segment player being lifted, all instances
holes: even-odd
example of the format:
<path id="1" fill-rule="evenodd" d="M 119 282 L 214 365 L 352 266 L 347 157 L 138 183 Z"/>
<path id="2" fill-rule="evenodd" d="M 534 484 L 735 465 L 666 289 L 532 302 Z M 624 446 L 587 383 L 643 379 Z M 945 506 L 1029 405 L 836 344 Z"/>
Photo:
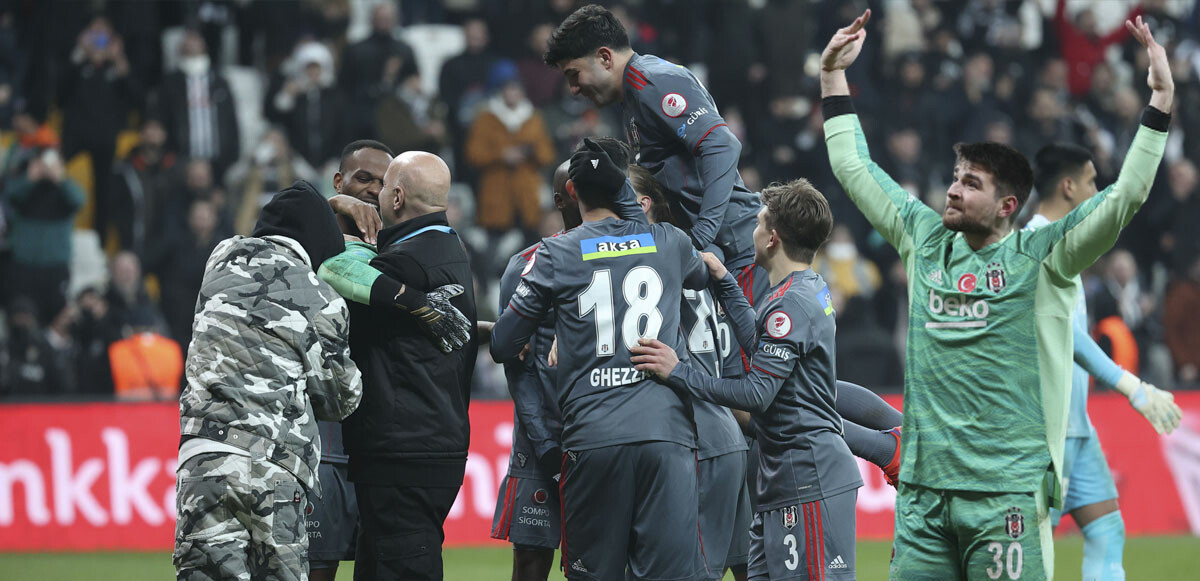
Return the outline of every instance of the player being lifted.
<path id="1" fill-rule="evenodd" d="M 851 103 L 845 70 L 855 60 L 866 38 L 868 11 L 833 36 L 821 57 L 821 82 L 827 147 L 833 171 L 851 198 L 879 232 L 899 251 L 909 279 L 910 321 L 906 355 L 904 432 L 891 577 L 898 579 L 1038 579 L 1052 575 L 1052 548 L 1048 505 L 1062 507 L 1061 477 L 1071 369 L 1072 338 L 1069 320 L 1077 298 L 1072 279 L 1110 247 L 1146 197 L 1163 151 L 1173 96 L 1173 84 L 1164 52 L 1143 22 L 1125 24 L 1147 50 L 1150 62 L 1148 83 L 1153 94 L 1115 185 L 1080 205 L 1057 222 L 1032 231 L 1013 231 L 1013 221 L 1030 192 L 1033 175 L 1028 161 L 1014 149 L 994 142 L 956 145 L 957 162 L 942 216 L 903 190 L 870 159 L 865 138 Z"/>
<path id="2" fill-rule="evenodd" d="M 726 125 L 708 91 L 689 70 L 651 55 L 639 55 L 632 50 L 626 31 L 612 13 L 599 5 L 587 5 L 575 11 L 559 25 L 548 42 L 543 61 L 561 70 L 574 94 L 584 96 L 600 107 L 620 102 L 626 119 L 627 137 L 634 150 L 637 164 L 649 170 L 661 185 L 673 214 L 681 226 L 690 228 L 689 233 L 696 249 L 720 248 L 725 263 L 734 274 L 752 306 L 760 300 L 768 285 L 766 272 L 755 266 L 752 235 L 762 203 L 759 196 L 745 188 L 737 168 L 742 145 Z M 844 392 L 838 409 L 859 424 L 875 427 L 882 420 L 899 419 L 899 413 L 866 389 Z M 897 441 L 893 435 L 873 433 L 899 425 L 895 424 L 869 431 L 847 428 L 865 444 L 854 451 L 882 467 L 893 484 L 899 461 Z"/>
<path id="3" fill-rule="evenodd" d="M 562 425 L 558 409 L 556 373 L 547 361 L 554 338 L 555 319 L 551 312 L 543 321 L 529 341 L 530 351 L 524 356 L 504 363 L 505 375 L 514 403 L 513 443 L 508 472 L 500 485 L 491 537 L 513 543 L 513 581 L 546 581 L 553 561 L 554 551 L 561 543 L 561 510 L 556 477 L 562 465 L 561 437 Z M 567 191 L 569 162 L 563 162 L 555 171 L 552 184 L 554 204 L 561 214 L 565 230 L 553 236 L 560 236 L 578 226 L 582 221 L 577 203 Z M 541 245 L 541 241 L 512 256 L 500 279 L 500 313 L 511 299 L 526 267 Z M 617 167 L 624 167 L 629 161 L 629 147 L 622 142 L 611 138 L 597 138 L 594 142 L 606 152 Z"/>
<path id="4" fill-rule="evenodd" d="M 717 379 L 689 364 L 680 364 L 673 348 L 653 338 L 642 339 L 632 360 L 639 371 L 649 372 L 672 387 L 713 402 L 749 411 L 760 448 L 748 572 L 750 579 L 855 579 L 855 502 L 862 479 L 842 433 L 842 419 L 835 410 L 835 318 L 828 287 L 809 265 L 833 226 L 827 200 L 804 179 L 766 188 L 753 237 L 756 263 L 770 275 L 770 290 L 755 316 L 733 278 L 713 254 L 703 255 L 713 278 L 720 281 L 721 300 L 732 319 L 744 352 L 753 354 L 751 371 L 742 379 Z"/>
<path id="5" fill-rule="evenodd" d="M 1076 301 L 1072 321 L 1074 361 L 1063 464 L 1063 477 L 1065 496 L 1063 509 L 1052 511 L 1052 522 L 1056 526 L 1063 512 L 1070 513 L 1084 537 L 1083 580 L 1124 579 L 1122 556 L 1124 543 L 1124 526 L 1117 502 L 1117 490 L 1100 445 L 1098 436 L 1087 414 L 1088 384 L 1089 373 L 1103 384 L 1124 394 L 1136 410 L 1143 415 L 1160 434 L 1170 433 L 1180 422 L 1182 413 L 1171 394 L 1143 381 L 1117 366 L 1100 348 L 1088 333 L 1088 317 L 1081 279 L 1077 275 L 1072 282 L 1076 289 Z M 1071 211 L 1097 194 L 1096 173 L 1090 152 L 1076 145 L 1056 144 L 1041 148 L 1035 157 L 1035 183 L 1040 199 L 1036 214 L 1027 224 L 1026 229 L 1042 228 L 1062 219 Z"/>
<path id="6" fill-rule="evenodd" d="M 621 102 L 624 113 L 627 137 L 633 148 L 637 164 L 649 170 L 662 185 L 677 221 L 691 229 L 687 231 L 696 249 L 702 250 L 712 245 L 720 248 L 729 267 L 738 272 L 753 300 L 767 286 L 760 272 L 756 278 L 753 271 L 753 249 L 749 239 L 761 204 L 757 195 L 745 188 L 737 168 L 741 145 L 721 116 L 709 93 L 689 70 L 651 55 L 639 55 L 632 50 L 626 31 L 614 15 L 605 8 L 592 4 L 578 9 L 560 24 L 547 43 L 544 62 L 563 71 L 573 94 L 586 97 L 599 107 Z"/>
<path id="7" fill-rule="evenodd" d="M 571 157 L 569 190 L 578 201 L 584 224 L 561 236 L 545 239 L 528 264 L 509 305 L 494 326 L 491 349 L 494 359 L 502 363 L 516 358 L 543 319 L 554 311 L 558 341 L 559 408 L 563 419 L 562 445 L 564 450 L 560 492 L 565 513 L 562 548 L 568 579 L 624 579 L 627 566 L 634 578 L 692 579 L 704 576 L 697 532 L 695 436 L 689 399 L 647 378 L 630 363 L 630 350 L 641 337 L 662 337 L 673 345 L 679 341 L 680 288 L 701 289 L 707 283 L 707 271 L 685 233 L 667 224 L 651 225 L 617 218 L 614 199 L 625 180 L 622 172 L 600 148 L 589 147 Z M 616 186 L 608 178 L 619 175 Z"/>

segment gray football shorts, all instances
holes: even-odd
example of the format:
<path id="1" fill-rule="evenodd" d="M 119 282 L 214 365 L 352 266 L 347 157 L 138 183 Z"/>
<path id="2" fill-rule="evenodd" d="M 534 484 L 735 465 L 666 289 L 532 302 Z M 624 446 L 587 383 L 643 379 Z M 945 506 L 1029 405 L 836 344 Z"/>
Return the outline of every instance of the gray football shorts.
<path id="1" fill-rule="evenodd" d="M 647 580 L 703 579 L 707 577 L 705 564 L 700 554 L 697 509 L 697 468 L 694 450 L 676 443 L 653 441 L 567 452 L 561 493 L 565 514 L 562 551 L 566 578 L 573 580 L 625 580 L 627 567 L 631 578 Z"/>
<path id="2" fill-rule="evenodd" d="M 333 568 L 340 561 L 354 561 L 359 516 L 354 487 L 347 482 L 347 465 L 321 462 L 317 471 L 322 486 L 322 498 L 311 498 L 310 511 L 306 517 L 306 528 L 309 541 L 308 558 L 311 570 Z"/>
<path id="3" fill-rule="evenodd" d="M 819 500 L 756 513 L 751 526 L 748 579 L 777 580 L 855 579 L 855 532 L 857 488 Z"/>
<path id="4" fill-rule="evenodd" d="M 554 550 L 559 547 L 562 518 L 560 507 L 558 483 L 551 479 L 532 478 L 507 475 L 500 485 L 491 535 L 493 539 L 506 540 L 516 545 Z"/>
<path id="5" fill-rule="evenodd" d="M 710 579 L 722 579 L 725 568 L 748 563 L 749 531 L 752 514 L 745 474 L 747 458 L 746 452 L 739 451 L 699 461 L 698 475 L 699 489 L 699 523 L 701 534 L 703 556 L 708 565 Z"/>

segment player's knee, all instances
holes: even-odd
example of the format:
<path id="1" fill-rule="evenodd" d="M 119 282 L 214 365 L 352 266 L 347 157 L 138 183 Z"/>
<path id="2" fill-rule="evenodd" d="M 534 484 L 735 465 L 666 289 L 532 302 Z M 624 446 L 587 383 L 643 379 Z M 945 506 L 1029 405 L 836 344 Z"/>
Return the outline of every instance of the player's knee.
<path id="1" fill-rule="evenodd" d="M 1121 513 L 1117 510 L 1104 515 L 1092 521 L 1081 529 L 1085 542 L 1095 544 L 1098 548 L 1110 546 L 1121 547 L 1125 539 L 1125 529 Z"/>

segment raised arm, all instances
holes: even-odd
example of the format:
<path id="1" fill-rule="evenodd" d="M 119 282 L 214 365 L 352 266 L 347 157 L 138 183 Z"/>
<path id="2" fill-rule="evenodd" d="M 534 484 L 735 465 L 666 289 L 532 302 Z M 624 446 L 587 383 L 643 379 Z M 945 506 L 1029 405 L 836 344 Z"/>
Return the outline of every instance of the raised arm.
<path id="1" fill-rule="evenodd" d="M 637 200 L 636 194 L 631 183 L 627 178 L 625 168 L 618 167 L 601 147 L 590 138 L 584 138 L 583 149 L 574 153 L 569 160 L 568 173 L 570 177 L 569 188 L 574 188 L 577 184 L 586 183 L 603 191 L 613 192 L 613 210 L 621 219 L 646 224 L 647 220 Z"/>
<path id="2" fill-rule="evenodd" d="M 523 269 L 525 273 L 517 284 L 511 299 L 496 322 L 492 332 L 491 353 L 494 360 L 500 364 L 517 359 L 542 320 L 548 315 L 553 305 L 554 267 L 549 249 L 543 243 Z"/>
<path id="3" fill-rule="evenodd" d="M 1150 63 L 1147 82 L 1152 91 L 1150 101 L 1141 118 L 1141 125 L 1125 158 L 1116 183 L 1079 206 L 1054 225 L 1057 229 L 1049 231 L 1060 238 L 1053 242 L 1045 261 L 1050 270 L 1069 278 L 1079 274 L 1113 246 L 1120 232 L 1130 221 L 1147 197 L 1165 148 L 1173 98 L 1174 86 L 1165 50 L 1156 43 L 1147 25 L 1138 17 L 1136 23 L 1125 22 L 1131 34 L 1146 48 Z"/>
<path id="4" fill-rule="evenodd" d="M 834 173 L 848 195 L 876 229 L 905 257 L 916 239 L 941 223 L 937 213 L 906 192 L 871 159 L 864 135 L 851 101 L 845 70 L 856 59 L 866 38 L 865 26 L 872 13 L 868 10 L 849 26 L 839 30 L 830 41 L 821 57 L 821 83 L 826 142 L 830 162 Z"/>

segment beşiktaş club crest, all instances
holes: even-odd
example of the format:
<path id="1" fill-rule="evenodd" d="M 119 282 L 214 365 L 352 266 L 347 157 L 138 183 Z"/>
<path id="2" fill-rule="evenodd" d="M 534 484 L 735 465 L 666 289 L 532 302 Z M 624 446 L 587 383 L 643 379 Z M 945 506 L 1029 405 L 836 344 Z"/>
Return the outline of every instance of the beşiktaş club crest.
<path id="1" fill-rule="evenodd" d="M 797 506 L 793 505 L 788 507 L 783 508 L 782 511 L 783 519 L 782 517 L 783 526 L 790 531 L 797 523 Z"/>
<path id="2" fill-rule="evenodd" d="M 1019 507 L 1011 507 L 1007 512 L 1005 518 L 1005 531 L 1007 535 L 1014 539 L 1018 539 L 1024 532 L 1024 521 L 1022 511 Z"/>
<path id="3" fill-rule="evenodd" d="M 1005 287 L 1006 283 L 1005 274 L 1001 263 L 997 262 L 993 262 L 988 264 L 985 276 L 987 288 L 993 292 L 999 293 Z"/>

